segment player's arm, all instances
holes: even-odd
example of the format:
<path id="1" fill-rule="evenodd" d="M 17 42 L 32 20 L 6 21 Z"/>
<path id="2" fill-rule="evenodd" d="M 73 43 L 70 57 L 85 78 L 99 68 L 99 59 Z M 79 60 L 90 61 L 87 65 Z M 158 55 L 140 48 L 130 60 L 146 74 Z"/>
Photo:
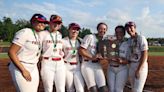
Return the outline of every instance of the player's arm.
<path id="1" fill-rule="evenodd" d="M 84 57 L 90 60 L 97 60 L 97 57 L 95 56 L 93 56 L 87 51 L 88 50 L 80 46 L 79 50 L 79 54 Z"/>
<path id="2" fill-rule="evenodd" d="M 117 57 L 117 62 L 120 64 L 129 64 L 129 62 L 126 58 L 120 57 L 118 59 Z"/>
<path id="3" fill-rule="evenodd" d="M 148 44 L 146 38 L 142 36 L 139 41 L 140 43 L 141 57 L 139 60 L 139 64 L 137 70 L 136 71 L 136 75 L 135 73 L 136 78 L 139 78 L 139 73 L 141 69 L 143 66 L 144 62 L 147 62 L 148 54 Z"/>
<path id="4" fill-rule="evenodd" d="M 147 57 L 148 59 L 148 51 L 146 50 L 141 52 L 141 57 L 139 61 L 139 65 L 137 69 L 137 72 L 138 70 L 139 72 L 142 67 L 144 63 L 145 62 L 146 62 Z"/>
<path id="5" fill-rule="evenodd" d="M 24 77 L 27 81 L 31 81 L 31 77 L 30 74 L 24 67 L 20 62 L 20 61 L 17 56 L 18 51 L 22 48 L 18 45 L 13 43 L 10 47 L 9 50 L 8 54 L 11 60 L 14 64 L 21 72 Z"/>

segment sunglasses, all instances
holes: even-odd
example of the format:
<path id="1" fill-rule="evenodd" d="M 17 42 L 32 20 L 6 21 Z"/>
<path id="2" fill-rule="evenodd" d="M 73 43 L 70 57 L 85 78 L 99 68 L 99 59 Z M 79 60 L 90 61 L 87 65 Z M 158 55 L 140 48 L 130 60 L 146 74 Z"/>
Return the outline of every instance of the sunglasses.
<path id="1" fill-rule="evenodd" d="M 59 25 L 63 23 L 61 21 L 57 21 L 52 23 L 57 24 Z"/>
<path id="2" fill-rule="evenodd" d="M 80 28 L 76 27 L 72 27 L 72 30 L 80 31 Z"/>

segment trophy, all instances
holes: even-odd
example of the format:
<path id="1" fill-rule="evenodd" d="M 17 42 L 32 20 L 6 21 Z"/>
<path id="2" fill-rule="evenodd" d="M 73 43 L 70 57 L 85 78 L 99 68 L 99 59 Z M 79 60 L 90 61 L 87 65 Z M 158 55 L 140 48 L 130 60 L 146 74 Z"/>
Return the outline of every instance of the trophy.
<path id="1" fill-rule="evenodd" d="M 107 36 L 103 39 L 98 42 L 98 53 L 100 53 L 101 54 L 103 58 L 111 59 L 115 58 L 119 56 L 119 49 L 118 42 L 116 36 L 112 35 L 109 35 Z"/>

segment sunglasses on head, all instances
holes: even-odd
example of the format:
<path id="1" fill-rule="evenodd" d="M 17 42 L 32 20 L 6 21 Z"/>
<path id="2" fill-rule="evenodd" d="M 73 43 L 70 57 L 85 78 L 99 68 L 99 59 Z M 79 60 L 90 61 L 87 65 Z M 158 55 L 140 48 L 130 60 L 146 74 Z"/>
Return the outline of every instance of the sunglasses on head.
<path id="1" fill-rule="evenodd" d="M 76 27 L 72 27 L 73 30 L 80 31 L 80 28 Z"/>
<path id="2" fill-rule="evenodd" d="M 58 21 L 52 23 L 60 25 L 62 22 Z"/>
<path id="3" fill-rule="evenodd" d="M 36 17 L 39 19 L 46 20 L 46 18 L 44 16 L 40 15 Z"/>
<path id="4" fill-rule="evenodd" d="M 40 21 L 36 21 L 39 23 L 48 24 L 46 22 Z"/>

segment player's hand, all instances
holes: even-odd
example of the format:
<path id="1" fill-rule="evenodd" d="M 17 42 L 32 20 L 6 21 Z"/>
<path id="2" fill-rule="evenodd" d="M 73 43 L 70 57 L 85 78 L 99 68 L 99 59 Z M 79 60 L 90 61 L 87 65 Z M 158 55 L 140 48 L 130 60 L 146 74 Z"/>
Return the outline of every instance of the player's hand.
<path id="1" fill-rule="evenodd" d="M 103 60 L 104 59 L 101 54 L 96 54 L 98 60 Z"/>
<path id="2" fill-rule="evenodd" d="M 117 58 L 117 60 L 116 61 L 120 64 L 122 64 L 123 60 L 122 58 Z"/>
<path id="3" fill-rule="evenodd" d="M 23 73 L 22 74 L 24 78 L 28 81 L 32 81 L 30 80 L 32 79 L 29 71 L 25 70 L 21 72 Z"/>
<path id="4" fill-rule="evenodd" d="M 135 73 L 135 78 L 138 79 L 139 79 L 140 76 L 138 68 Z"/>
<path id="5" fill-rule="evenodd" d="M 111 61 L 117 62 L 117 58 L 110 58 L 110 62 Z"/>

